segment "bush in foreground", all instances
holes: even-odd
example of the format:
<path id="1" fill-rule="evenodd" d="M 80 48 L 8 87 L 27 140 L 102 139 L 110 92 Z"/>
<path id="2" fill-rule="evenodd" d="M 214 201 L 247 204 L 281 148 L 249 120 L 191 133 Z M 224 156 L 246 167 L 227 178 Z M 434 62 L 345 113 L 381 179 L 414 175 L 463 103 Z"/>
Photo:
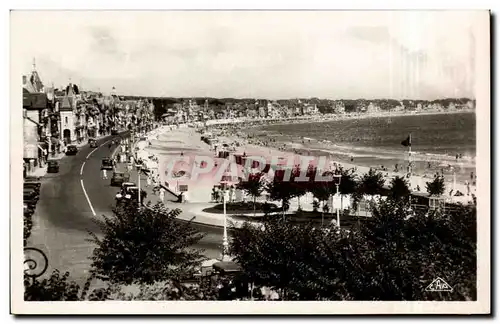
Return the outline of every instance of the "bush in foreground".
<path id="1" fill-rule="evenodd" d="M 349 231 L 330 226 L 319 229 L 309 225 L 298 226 L 286 220 L 276 219 L 265 223 L 264 230 L 248 224 L 234 234 L 230 250 L 241 265 L 249 279 L 259 286 L 267 286 L 281 292 L 281 298 L 289 300 L 476 300 L 476 208 L 472 205 L 442 214 L 415 214 L 407 208 L 406 204 L 390 200 L 379 204 L 372 212 L 374 217 L 369 221 L 361 223 Z M 439 276 L 455 288 L 452 292 L 429 292 L 424 289 Z"/>
<path id="2" fill-rule="evenodd" d="M 203 259 L 202 251 L 195 251 L 190 247 L 198 242 L 204 236 L 193 228 L 189 222 L 179 222 L 176 218 L 180 213 L 180 209 L 168 210 L 159 204 L 138 209 L 135 205 L 127 205 L 120 209 L 115 210 L 113 217 L 106 217 L 100 226 L 104 235 L 102 239 L 91 233 L 92 239 L 97 245 L 92 257 L 92 267 L 100 279 L 123 284 L 141 283 L 150 284 L 160 280 L 177 279 L 190 276 Z"/>

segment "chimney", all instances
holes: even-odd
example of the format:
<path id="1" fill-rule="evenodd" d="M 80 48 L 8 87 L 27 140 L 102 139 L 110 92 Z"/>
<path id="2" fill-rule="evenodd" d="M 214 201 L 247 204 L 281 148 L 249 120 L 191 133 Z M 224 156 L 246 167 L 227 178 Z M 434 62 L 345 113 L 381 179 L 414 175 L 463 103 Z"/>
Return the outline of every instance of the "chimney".
<path id="1" fill-rule="evenodd" d="M 27 76 L 25 75 L 23 75 L 22 78 L 23 85 L 25 85 L 27 82 Z"/>

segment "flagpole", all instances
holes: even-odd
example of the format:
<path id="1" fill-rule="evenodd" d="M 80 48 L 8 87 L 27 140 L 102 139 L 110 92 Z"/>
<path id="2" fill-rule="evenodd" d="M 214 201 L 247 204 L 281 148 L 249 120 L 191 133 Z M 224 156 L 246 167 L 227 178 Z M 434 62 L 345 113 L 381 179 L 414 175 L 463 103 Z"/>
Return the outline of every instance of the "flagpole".
<path id="1" fill-rule="evenodd" d="M 408 156 L 409 154 L 408 162 L 409 160 L 409 167 L 410 183 L 410 187 L 411 185 L 412 168 L 411 161 L 411 153 L 412 155 L 411 148 L 411 132 L 409 135 Z"/>
<path id="2" fill-rule="evenodd" d="M 409 137 L 408 153 L 409 169 L 409 179 L 410 193 L 409 198 L 410 210 L 411 208 L 411 192 L 413 191 L 412 188 L 412 174 L 411 155 L 411 134 L 410 132 Z"/>

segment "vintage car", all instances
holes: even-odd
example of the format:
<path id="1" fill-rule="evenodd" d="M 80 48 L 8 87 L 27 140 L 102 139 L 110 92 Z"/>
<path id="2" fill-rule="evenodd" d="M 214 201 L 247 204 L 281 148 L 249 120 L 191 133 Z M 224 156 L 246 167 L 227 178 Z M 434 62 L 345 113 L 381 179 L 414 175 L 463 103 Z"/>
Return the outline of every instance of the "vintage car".
<path id="1" fill-rule="evenodd" d="M 39 194 L 41 185 L 39 182 L 24 182 L 23 185 L 23 189 L 32 189 Z"/>
<path id="2" fill-rule="evenodd" d="M 76 155 L 78 153 L 78 149 L 76 145 L 69 145 L 67 146 L 66 155 Z"/>
<path id="3" fill-rule="evenodd" d="M 113 170 L 114 168 L 114 164 L 112 159 L 110 158 L 103 158 L 101 164 L 101 170 Z"/>
<path id="4" fill-rule="evenodd" d="M 123 172 L 113 172 L 110 183 L 111 186 L 122 186 L 122 184 L 129 182 L 130 176 L 128 173 Z"/>
<path id="5" fill-rule="evenodd" d="M 122 190 L 115 196 L 117 203 L 120 202 L 130 201 L 137 200 L 138 198 L 138 192 L 139 188 L 136 186 L 122 186 Z M 147 195 L 145 191 L 141 189 L 141 202 L 145 199 Z"/>
<path id="6" fill-rule="evenodd" d="M 136 187 L 136 184 L 132 182 L 124 182 L 121 187 L 122 192 L 123 191 L 125 191 L 130 187 Z"/>
<path id="7" fill-rule="evenodd" d="M 36 206 L 39 196 L 39 194 L 35 191 L 37 190 L 30 188 L 32 189 L 23 189 L 23 202 L 27 204 L 29 207 L 34 209 L 35 205 Z"/>
<path id="8" fill-rule="evenodd" d="M 49 160 L 47 163 L 47 172 L 50 173 L 58 173 L 59 171 L 59 161 L 57 160 Z"/>
<path id="9" fill-rule="evenodd" d="M 34 213 L 34 209 L 33 206 L 32 206 L 26 202 L 23 202 L 23 213 L 25 216 L 29 216 L 33 214 Z"/>
<path id="10" fill-rule="evenodd" d="M 96 139 L 92 138 L 91 137 L 88 141 L 89 144 L 91 148 L 97 148 L 98 146 Z"/>

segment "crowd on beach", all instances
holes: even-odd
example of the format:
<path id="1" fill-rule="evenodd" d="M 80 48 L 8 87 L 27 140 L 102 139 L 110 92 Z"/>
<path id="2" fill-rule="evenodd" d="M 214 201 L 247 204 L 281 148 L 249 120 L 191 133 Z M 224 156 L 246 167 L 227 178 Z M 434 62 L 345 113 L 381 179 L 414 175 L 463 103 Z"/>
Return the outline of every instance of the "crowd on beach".
<path id="1" fill-rule="evenodd" d="M 474 196 L 475 194 L 477 177 L 473 170 L 470 173 L 470 177 L 464 180 L 463 171 L 455 166 L 434 161 L 420 162 L 417 169 L 417 163 L 412 161 L 404 163 L 395 163 L 391 168 L 386 165 L 372 166 L 368 168 L 382 173 L 387 181 L 396 175 L 405 177 L 415 183 L 412 189 L 413 191 L 422 192 L 426 190 L 424 181 L 415 181 L 416 176 L 430 181 L 437 176 L 443 177 L 452 189 L 445 193 L 450 196 Z M 225 137 L 229 139 L 233 139 L 237 138 L 241 146 L 252 145 L 269 149 L 269 154 L 274 150 L 305 156 L 320 156 L 329 155 L 326 150 L 314 147 L 319 141 L 308 138 L 292 141 L 281 133 L 276 136 L 271 136 L 267 134 L 259 134 L 249 129 L 245 129 L 237 124 L 227 125 L 214 125 L 209 130 L 221 137 Z M 349 168 L 357 169 L 355 157 L 350 156 L 347 161 L 342 163 Z M 462 171 L 461 176 L 463 180 L 457 183 L 456 178 L 456 173 Z M 458 163 L 464 158 L 462 154 L 456 154 L 456 160 Z M 322 141 L 321 145 L 329 145 L 328 141 Z M 281 136 L 287 140 L 276 140 Z"/>

